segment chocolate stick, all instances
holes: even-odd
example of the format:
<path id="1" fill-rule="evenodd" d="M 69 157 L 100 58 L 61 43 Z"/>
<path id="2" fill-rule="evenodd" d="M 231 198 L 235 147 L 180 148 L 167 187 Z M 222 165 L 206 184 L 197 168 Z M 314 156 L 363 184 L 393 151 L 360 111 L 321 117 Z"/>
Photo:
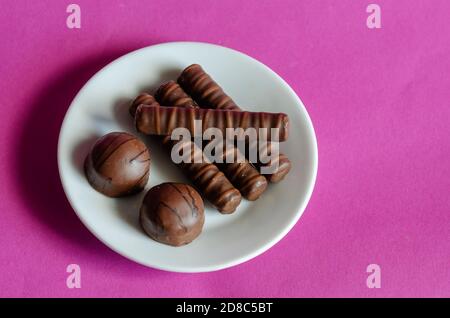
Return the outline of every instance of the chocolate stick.
<path id="1" fill-rule="evenodd" d="M 154 105 L 143 105 L 139 109 L 135 118 L 136 127 L 139 132 L 150 135 L 171 135 L 172 131 L 177 128 L 187 128 L 193 137 L 195 133 L 195 121 L 198 120 L 202 122 L 200 129 L 203 135 L 208 128 L 216 128 L 221 131 L 223 138 L 227 137 L 227 128 L 231 128 L 233 138 L 237 138 L 251 129 L 255 138 L 261 141 L 263 137 L 260 133 L 260 129 L 266 132 L 263 136 L 269 140 L 284 141 L 288 138 L 288 115 L 281 113 L 249 112 L 230 110 L 204 109 L 199 108 L 169 107 L 165 106 L 161 107 Z M 272 129 L 278 129 L 277 136 L 272 136 Z M 238 128 L 242 129 L 240 133 L 235 133 Z"/>
<path id="2" fill-rule="evenodd" d="M 222 170 L 231 182 L 241 193 L 247 200 L 254 201 L 267 189 L 267 181 L 244 157 L 244 160 L 239 162 L 235 160 L 231 163 L 216 163 L 220 170 Z M 159 88 L 154 97 L 162 104 L 177 105 L 189 109 L 198 108 L 194 101 L 190 98 L 176 82 L 170 81 Z M 238 158 L 239 154 L 239 150 L 233 146 L 223 150 L 222 159 L 229 157 Z"/>
<path id="3" fill-rule="evenodd" d="M 222 89 L 198 64 L 193 64 L 185 69 L 178 78 L 178 82 L 185 91 L 188 94 L 203 108 L 234 110 L 240 110 L 240 108 Z M 261 169 L 263 166 L 268 167 L 278 165 L 276 171 L 270 174 L 265 175 L 270 182 L 278 182 L 284 178 L 287 175 L 291 168 L 291 163 L 287 156 L 280 153 L 277 160 L 266 163 L 258 162 L 256 165 Z M 267 147 L 267 150 L 270 155 L 272 148 L 270 142 Z M 252 145 L 248 147 L 257 147 L 256 142 Z"/>

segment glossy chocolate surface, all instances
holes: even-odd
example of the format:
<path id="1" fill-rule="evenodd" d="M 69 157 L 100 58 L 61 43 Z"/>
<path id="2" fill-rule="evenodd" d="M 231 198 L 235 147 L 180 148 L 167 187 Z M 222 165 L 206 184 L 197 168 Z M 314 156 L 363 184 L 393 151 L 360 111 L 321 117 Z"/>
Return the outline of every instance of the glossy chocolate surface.
<path id="1" fill-rule="evenodd" d="M 150 154 L 144 143 L 134 136 L 130 134 L 121 132 L 114 132 L 106 135 L 97 140 L 86 158 L 84 166 L 85 174 L 92 187 L 98 191 L 110 197 L 119 197 L 136 193 L 142 190 L 147 183 L 149 177 L 150 161 Z"/>
<path id="2" fill-rule="evenodd" d="M 162 243 L 174 246 L 179 246 L 187 244 L 194 240 L 201 233 L 204 223 L 204 206 L 202 198 L 194 188 L 186 184 L 180 183 L 164 183 L 154 187 L 149 190 L 144 199 L 140 211 L 140 223 L 145 232 L 153 239 Z"/>

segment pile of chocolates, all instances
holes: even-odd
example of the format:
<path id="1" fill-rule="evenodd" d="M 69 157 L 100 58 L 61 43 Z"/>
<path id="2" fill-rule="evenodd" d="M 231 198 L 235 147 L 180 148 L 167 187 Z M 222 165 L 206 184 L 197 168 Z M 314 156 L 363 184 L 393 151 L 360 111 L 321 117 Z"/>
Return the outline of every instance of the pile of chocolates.
<path id="1" fill-rule="evenodd" d="M 200 145 L 191 140 L 172 140 L 171 133 L 177 128 L 184 128 L 194 134 L 196 120 L 202 120 L 201 133 L 213 127 L 224 133 L 227 128 L 254 129 L 259 132 L 259 128 L 266 128 L 269 132 L 263 136 L 257 135 L 258 139 L 267 139 L 264 151 L 269 154 L 275 149 L 271 132 L 272 127 L 278 129 L 277 141 L 285 141 L 288 137 L 289 120 L 287 115 L 280 113 L 252 112 L 243 111 L 198 64 L 193 64 L 183 71 L 176 82 L 170 81 L 160 86 L 153 96 L 146 93 L 139 95 L 131 104 L 129 111 L 134 120 L 137 132 L 147 135 L 154 135 L 169 154 L 175 146 L 189 149 L 188 155 L 191 159 L 176 164 L 191 181 L 193 186 L 180 183 L 164 183 L 151 188 L 145 196 L 140 209 L 140 224 L 147 235 L 156 241 L 174 246 L 188 244 L 200 235 L 205 220 L 203 198 L 209 201 L 223 214 L 233 213 L 243 198 L 253 201 L 259 198 L 267 188 L 268 182 L 275 183 L 281 181 L 288 173 L 291 167 L 291 163 L 285 154 L 280 154 L 269 161 L 265 160 L 250 162 L 246 159 L 229 163 L 225 160 L 215 163 L 203 153 L 204 144 Z M 113 132 L 102 137 L 94 144 L 85 161 L 85 175 L 93 188 L 110 197 L 120 197 L 134 194 L 144 189 L 149 179 L 151 158 L 150 151 L 142 141 L 129 133 Z M 229 155 L 237 157 L 240 150 L 232 145 L 219 155 L 224 159 Z M 261 145 L 247 141 L 246 146 L 250 153 L 254 146 L 261 152 Z M 262 167 L 277 167 L 269 173 L 264 175 Z"/>

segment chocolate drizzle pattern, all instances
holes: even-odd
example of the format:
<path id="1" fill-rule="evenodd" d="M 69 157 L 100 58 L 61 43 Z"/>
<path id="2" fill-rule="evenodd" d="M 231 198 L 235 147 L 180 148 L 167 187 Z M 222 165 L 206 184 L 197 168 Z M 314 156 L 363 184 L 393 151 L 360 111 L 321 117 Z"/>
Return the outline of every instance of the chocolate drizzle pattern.
<path id="1" fill-rule="evenodd" d="M 258 199 L 262 193 L 267 189 L 267 181 L 246 159 L 242 162 L 216 164 L 220 169 L 245 198 L 252 201 Z M 165 105 L 170 105 L 172 104 L 189 109 L 198 107 L 195 103 L 177 83 L 173 81 L 171 81 L 159 87 L 156 97 L 159 103 Z M 211 171 L 207 171 L 205 167 L 200 169 L 201 175 L 194 171 L 191 172 L 193 178 L 198 178 L 198 175 L 207 176 L 211 176 Z M 230 151 L 234 152 L 235 158 L 237 157 L 239 150 L 234 147 L 230 147 Z M 212 189 L 215 187 L 213 183 L 208 186 Z M 226 159 L 226 152 L 223 152 L 223 159 Z M 216 199 L 221 202 L 224 200 L 220 197 Z M 188 167 L 187 170 L 192 171 Z"/>
<path id="2" fill-rule="evenodd" d="M 178 164 L 187 176 L 206 198 L 210 202 L 222 213 L 226 214 L 234 212 L 236 208 L 240 203 L 242 198 L 240 193 L 220 170 L 206 158 L 202 157 L 201 163 L 197 163 L 193 160 L 195 155 L 199 155 L 203 156 L 203 152 L 199 148 L 194 142 L 189 141 L 181 146 L 191 149 L 191 163 L 187 162 L 183 162 Z M 160 139 L 162 143 L 166 148 L 170 152 L 175 145 L 180 146 L 183 141 L 177 141 L 171 140 L 169 136 Z M 137 108 L 145 99 L 154 103 L 153 97 L 148 94 L 141 94 L 139 98 L 132 103 L 131 108 Z"/>
<path id="3" fill-rule="evenodd" d="M 240 128 L 242 130 L 234 138 L 243 137 L 246 130 L 253 129 L 255 139 L 261 140 L 265 139 L 270 140 L 285 141 L 288 137 L 289 120 L 287 115 L 282 113 L 250 112 L 231 110 L 203 109 L 189 106 L 185 107 L 160 107 L 154 104 L 150 105 L 140 105 L 136 112 L 136 126 L 137 130 L 143 133 L 151 135 L 170 135 L 174 129 L 181 127 L 188 129 L 193 136 L 195 132 L 195 121 L 198 120 L 202 122 L 200 129 L 202 134 L 209 128 L 218 128 L 225 137 L 227 128 L 236 129 Z M 272 136 L 272 128 L 278 129 L 278 136 Z M 186 103 L 186 98 L 180 98 L 182 105 Z M 177 105 L 173 103 L 167 105 Z M 167 98 L 172 100 L 175 98 Z"/>
<path id="4" fill-rule="evenodd" d="M 204 70 L 199 64 L 194 64 L 187 67 L 181 74 L 178 79 L 178 82 L 183 89 L 188 94 L 203 108 L 234 110 L 240 110 L 240 108 Z M 278 182 L 284 178 L 289 172 L 291 167 L 291 163 L 286 155 L 280 153 L 278 160 L 279 165 L 275 172 L 266 176 L 270 182 Z M 275 164 L 277 161 L 273 161 L 266 164 L 260 162 L 256 165 L 260 168 L 263 166 L 269 166 Z M 271 147 L 269 142 L 268 147 Z"/>
<path id="5" fill-rule="evenodd" d="M 203 200 L 195 189 L 188 185 L 179 183 L 163 183 L 152 188 L 148 191 L 143 200 L 140 210 L 140 223 L 145 233 L 155 240 L 159 242 L 175 246 L 187 244 L 193 240 L 201 233 L 204 223 L 204 207 Z M 192 198 L 192 203 L 187 199 L 190 195 Z"/>
<path id="6" fill-rule="evenodd" d="M 106 135 L 99 139 L 93 146 L 85 160 L 84 169 L 87 178 L 89 182 L 95 189 L 104 194 L 113 197 L 123 196 L 135 193 L 141 191 L 145 186 L 149 178 L 150 160 L 151 162 L 150 154 L 146 146 L 137 138 L 127 133 L 119 132 L 114 132 Z"/>
<path id="7" fill-rule="evenodd" d="M 158 104 L 155 99 L 152 95 L 145 93 L 141 93 L 143 94 L 138 95 L 132 103 L 129 109 L 130 114 L 134 119 L 136 111 L 136 110 L 138 106 L 142 104 L 147 105 L 151 105 L 155 103 L 157 106 Z"/>
<path id="8" fill-rule="evenodd" d="M 189 197 L 189 201 L 186 197 L 183 191 L 179 189 L 177 185 L 172 183 L 170 185 L 181 195 L 187 204 L 191 209 L 192 211 L 192 215 L 194 216 L 197 214 L 199 207 L 196 205 L 195 200 L 188 188 L 184 184 L 184 189 Z"/>

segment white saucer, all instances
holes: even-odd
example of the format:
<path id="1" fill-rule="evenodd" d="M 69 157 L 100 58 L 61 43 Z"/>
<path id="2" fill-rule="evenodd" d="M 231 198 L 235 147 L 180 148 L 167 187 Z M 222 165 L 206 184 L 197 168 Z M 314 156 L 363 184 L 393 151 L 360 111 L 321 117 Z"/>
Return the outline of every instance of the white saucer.
<path id="1" fill-rule="evenodd" d="M 242 263 L 264 252 L 284 237 L 300 218 L 311 196 L 316 177 L 318 160 L 316 137 L 310 118 L 302 102 L 286 82 L 266 66 L 250 57 L 234 50 L 210 44 L 187 42 L 174 42 L 147 47 L 128 54 L 109 64 L 88 81 L 75 98 L 67 112 L 60 132 L 58 148 L 58 162 L 60 175 L 64 190 L 73 208 L 86 227 L 98 238 L 116 252 L 143 265 L 168 271 L 185 272 L 202 272 L 218 270 Z M 138 211 L 145 191 L 135 196 L 123 199 L 111 199 L 97 192 L 88 184 L 82 169 L 83 160 L 95 139 L 111 131 L 127 131 L 136 135 L 127 108 L 128 103 L 140 92 L 158 87 L 162 82 L 177 78 L 181 70 L 193 63 L 200 64 L 244 110 L 282 112 L 290 116 L 290 136 L 288 141 L 281 144 L 280 149 L 292 161 L 293 167 L 289 175 L 280 183 L 270 185 L 261 198 L 254 202 L 243 201 L 233 215 L 222 215 L 206 203 L 206 221 L 202 234 L 192 243 L 182 247 L 172 247 L 155 242 L 144 234 L 138 223 Z M 151 150 L 152 160 L 150 179 L 146 189 L 163 182 L 189 182 L 158 145 L 147 142 Z"/>

